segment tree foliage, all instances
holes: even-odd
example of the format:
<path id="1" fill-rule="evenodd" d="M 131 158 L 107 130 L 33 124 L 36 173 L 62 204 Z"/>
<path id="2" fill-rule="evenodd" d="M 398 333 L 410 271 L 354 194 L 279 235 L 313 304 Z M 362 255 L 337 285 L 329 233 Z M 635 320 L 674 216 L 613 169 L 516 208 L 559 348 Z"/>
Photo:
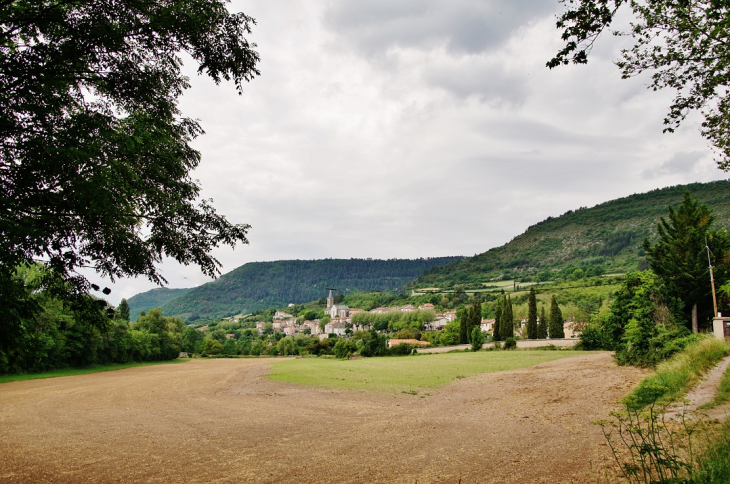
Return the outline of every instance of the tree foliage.
<path id="1" fill-rule="evenodd" d="M 535 290 L 533 286 L 530 290 L 528 302 L 527 334 L 527 339 L 538 339 L 537 307 L 537 303 Z"/>
<path id="2" fill-rule="evenodd" d="M 167 255 L 184 264 L 197 264 L 209 277 L 218 274 L 219 262 L 209 254 L 214 247 L 245 242 L 248 226 L 232 224 L 214 210 L 209 200 L 199 200 L 200 187 L 190 175 L 200 162 L 200 154 L 189 145 L 203 131 L 196 121 L 183 117 L 176 102 L 190 82 L 181 72 L 183 52 L 199 65 L 198 71 L 216 81 L 232 80 L 240 92 L 243 83 L 256 76 L 259 56 L 245 38 L 255 21 L 243 13 L 231 14 L 222 0 L 136 1 L 93 0 L 84 2 L 32 1 L 5 1 L 0 9 L 0 282 L 2 307 L 19 307 L 16 288 L 11 287 L 16 267 L 43 259 L 57 276 L 65 281 L 56 296 L 69 300 L 93 287 L 76 270 L 87 266 L 110 278 L 142 275 L 159 284 L 165 281 L 155 265 Z"/>
<path id="3" fill-rule="evenodd" d="M 676 93 L 664 121 L 666 131 L 672 132 L 682 123 L 690 111 L 701 111 L 704 117 L 701 132 L 716 150 L 718 165 L 723 170 L 730 170 L 730 100 L 728 89 L 730 82 L 730 63 L 728 11 L 730 4 L 724 0 L 655 0 L 646 2 L 622 0 L 560 0 L 569 7 L 558 19 L 557 28 L 563 30 L 562 39 L 566 44 L 547 64 L 550 68 L 569 63 L 587 64 L 589 53 L 602 33 L 610 30 L 619 10 L 623 8 L 632 10 L 633 18 L 628 31 L 613 31 L 615 35 L 631 36 L 636 43 L 629 49 L 623 50 L 617 64 L 624 78 L 630 78 L 645 72 L 653 73 L 648 88 L 654 90 L 669 89 Z"/>
<path id="4" fill-rule="evenodd" d="M 118 306 L 119 316 L 122 320 L 129 321 L 130 321 L 130 310 L 129 305 L 126 299 L 123 298 Z"/>
<path id="5" fill-rule="evenodd" d="M 502 314 L 501 313 L 500 332 L 501 339 L 514 338 L 514 322 L 513 309 L 511 299 L 509 295 L 507 295 L 504 300 Z"/>
<path id="6" fill-rule="evenodd" d="M 504 298 L 499 298 L 496 305 L 495 310 L 495 320 L 493 332 L 493 341 L 501 341 L 505 338 L 502 335 L 501 327 L 501 323 L 504 304 Z"/>
<path id="7" fill-rule="evenodd" d="M 551 301 L 548 329 L 548 334 L 551 339 L 564 338 L 564 323 L 563 316 L 555 296 L 552 296 Z"/>
<path id="8" fill-rule="evenodd" d="M 691 321 L 690 311 L 697 306 L 701 315 L 700 320 L 705 323 L 714 315 L 706 241 L 710 248 L 715 277 L 719 284 L 728 280 L 728 263 L 730 263 L 730 238 L 725 231 L 713 229 L 714 216 L 708 206 L 693 199 L 686 191 L 683 200 L 676 210 L 672 206 L 668 207 L 668 219 L 662 217 L 657 227 L 658 241 L 654 245 L 646 238 L 643 245 L 650 268 L 664 283 L 668 295 L 678 298 L 684 302 L 685 321 Z"/>
<path id="9" fill-rule="evenodd" d="M 547 322 L 544 304 L 541 308 L 541 312 L 537 328 L 537 339 L 543 339 L 547 338 Z"/>

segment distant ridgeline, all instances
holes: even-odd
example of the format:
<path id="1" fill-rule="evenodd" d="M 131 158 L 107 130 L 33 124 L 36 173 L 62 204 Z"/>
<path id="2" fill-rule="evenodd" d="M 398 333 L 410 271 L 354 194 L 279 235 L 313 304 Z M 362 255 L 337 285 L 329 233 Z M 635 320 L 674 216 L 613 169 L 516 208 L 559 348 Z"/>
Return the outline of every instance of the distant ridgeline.
<path id="1" fill-rule="evenodd" d="M 284 306 L 289 303 L 299 304 L 326 296 L 326 288 L 337 288 L 339 292 L 344 294 L 361 291 L 399 291 L 408 283 L 430 269 L 459 261 L 464 257 L 441 257 L 437 258 L 377 260 L 365 259 L 349 259 L 297 260 L 247 263 L 207 284 L 191 289 L 172 290 L 168 289 L 155 289 L 130 298 L 131 317 L 134 321 L 141 311 L 160 306 L 165 316 L 180 316 L 190 321 L 230 316 L 241 313 L 248 313 L 261 309 Z M 171 294 L 165 291 L 183 291 L 172 297 L 163 299 Z"/>
<path id="2" fill-rule="evenodd" d="M 579 270 L 588 275 L 623 272 L 646 268 L 646 263 L 641 245 L 644 237 L 656 238 L 656 228 L 660 217 L 667 217 L 669 205 L 678 206 L 685 190 L 689 190 L 693 197 L 708 205 L 714 211 L 716 227 L 730 227 L 730 181 L 717 181 L 664 188 L 611 201 L 589 208 L 584 207 L 555 218 L 551 217 L 531 227 L 505 245 L 444 267 L 435 267 L 408 286 L 415 288 L 437 287 L 444 288 L 460 285 L 466 288 L 483 287 L 488 281 L 497 279 L 538 280 L 550 280 Z"/>
<path id="3" fill-rule="evenodd" d="M 174 299 L 183 295 L 192 289 L 189 288 L 183 289 L 172 289 L 164 288 L 156 288 L 143 293 L 138 294 L 127 300 L 130 307 L 130 321 L 136 321 L 141 312 L 154 308 L 163 306 Z"/>

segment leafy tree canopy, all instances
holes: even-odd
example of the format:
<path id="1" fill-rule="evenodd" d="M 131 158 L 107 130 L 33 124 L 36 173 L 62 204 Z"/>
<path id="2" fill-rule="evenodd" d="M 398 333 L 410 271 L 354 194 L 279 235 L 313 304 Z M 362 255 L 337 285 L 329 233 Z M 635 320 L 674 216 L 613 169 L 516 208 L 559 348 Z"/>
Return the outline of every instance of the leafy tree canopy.
<path id="1" fill-rule="evenodd" d="M 86 0 L 10 0 L 0 6 L 0 238 L 0 300 L 4 306 L 16 307 L 12 279 L 16 266 L 41 259 L 66 281 L 69 294 L 87 292 L 90 284 L 76 272 L 79 267 L 90 267 L 109 278 L 142 275 L 159 284 L 165 281 L 154 265 L 167 255 L 182 263 L 199 265 L 206 275 L 217 275 L 219 264 L 209 253 L 217 245 L 246 242 L 247 225 L 232 224 L 214 210 L 208 200 L 199 201 L 200 186 L 189 176 L 200 160 L 200 155 L 189 143 L 203 131 L 197 122 L 182 116 L 176 101 L 190 83 L 181 70 L 183 52 L 199 64 L 198 72 L 209 76 L 216 82 L 232 80 L 238 89 L 259 73 L 256 67 L 259 56 L 245 38 L 255 20 L 241 13 L 230 14 L 221 0 L 141 1 Z"/>
<path id="2" fill-rule="evenodd" d="M 727 0 L 654 0 L 645 2 L 622 0 L 561 0 L 568 8 L 558 19 L 557 28 L 562 30 L 562 39 L 566 44 L 546 65 L 551 68 L 570 63 L 585 64 L 595 42 L 605 31 L 609 31 L 620 9 L 632 9 L 633 20 L 628 31 L 611 31 L 615 35 L 631 36 L 635 41 L 633 47 L 622 51 L 621 58 L 616 62 L 624 78 L 630 78 L 645 72 L 652 72 L 650 89 L 657 90 L 667 88 L 676 92 L 664 121 L 666 131 L 673 132 L 692 110 L 700 110 L 704 116 L 701 132 L 715 148 L 720 168 L 727 171 L 730 167 L 730 99 L 727 88 L 730 82 L 730 54 L 727 41 L 729 36 L 728 11 L 730 4 Z"/>

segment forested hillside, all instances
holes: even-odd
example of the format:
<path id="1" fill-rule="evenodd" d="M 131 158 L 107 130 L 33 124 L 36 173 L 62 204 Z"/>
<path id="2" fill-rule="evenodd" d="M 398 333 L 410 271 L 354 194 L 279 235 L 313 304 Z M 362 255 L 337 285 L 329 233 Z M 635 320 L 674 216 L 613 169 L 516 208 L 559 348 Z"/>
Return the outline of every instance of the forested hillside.
<path id="1" fill-rule="evenodd" d="M 324 297 L 328 287 L 337 288 L 341 294 L 363 291 L 399 291 L 409 282 L 430 269 L 458 261 L 463 257 L 443 257 L 437 258 L 377 260 L 365 259 L 353 259 L 297 260 L 248 263 L 205 285 L 190 290 L 181 296 L 162 304 L 163 313 L 167 316 L 177 315 L 192 321 L 226 316 L 294 303 L 301 303 Z M 149 292 L 130 298 L 130 302 L 139 297 L 148 297 Z M 136 304 L 138 310 L 146 309 Z"/>
<path id="2" fill-rule="evenodd" d="M 163 306 L 174 299 L 183 295 L 190 291 L 190 288 L 172 289 L 171 288 L 156 288 L 143 293 L 138 294 L 132 297 L 127 301 L 130 308 L 130 319 L 135 322 L 142 311 L 148 310 L 154 308 Z"/>
<path id="3" fill-rule="evenodd" d="M 447 266 L 434 268 L 412 283 L 411 287 L 432 287 L 446 288 L 458 285 L 468 288 L 478 288 L 491 281 L 502 279 L 533 280 L 551 280 L 568 276 L 578 271 L 581 276 L 630 271 L 646 267 L 641 243 L 644 237 L 655 238 L 657 224 L 661 216 L 666 217 L 668 205 L 678 206 L 685 190 L 689 190 L 695 198 L 707 204 L 714 212 L 717 227 L 730 227 L 730 181 L 708 182 L 664 188 L 611 201 L 589 208 L 583 207 L 555 218 L 551 217 L 531 227 L 505 245 Z"/>

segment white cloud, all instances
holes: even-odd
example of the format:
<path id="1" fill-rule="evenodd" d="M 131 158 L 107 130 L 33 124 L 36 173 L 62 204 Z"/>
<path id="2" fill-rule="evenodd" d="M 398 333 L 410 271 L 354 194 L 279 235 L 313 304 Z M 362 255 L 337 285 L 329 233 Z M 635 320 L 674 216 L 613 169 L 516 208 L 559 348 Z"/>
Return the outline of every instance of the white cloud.
<path id="1" fill-rule="evenodd" d="M 625 40 L 605 36 L 588 66 L 570 66 L 549 70 L 544 65 L 561 44 L 553 15 L 560 9 L 557 0 L 523 2 L 458 0 L 352 2 L 342 0 L 257 2 L 246 0 L 231 4 L 258 19 L 252 39 L 259 44 L 262 74 L 239 97 L 230 84 L 216 85 L 191 73 L 192 85 L 180 104 L 185 115 L 200 119 L 207 134 L 195 142 L 203 160 L 195 175 L 219 211 L 235 222 L 252 224 L 249 246 L 214 251 L 226 272 L 249 261 L 335 257 L 410 257 L 475 254 L 502 244 L 544 218 L 630 194 L 674 184 L 723 178 L 725 174 L 714 168 L 706 145 L 698 133 L 696 116 L 674 135 L 662 135 L 662 122 L 670 95 L 647 91 L 643 79 L 622 80 L 612 61 Z M 165 261 L 162 268 L 172 287 L 193 286 L 206 280 L 197 269 Z M 112 302 L 154 286 L 135 278 L 115 285 Z"/>

